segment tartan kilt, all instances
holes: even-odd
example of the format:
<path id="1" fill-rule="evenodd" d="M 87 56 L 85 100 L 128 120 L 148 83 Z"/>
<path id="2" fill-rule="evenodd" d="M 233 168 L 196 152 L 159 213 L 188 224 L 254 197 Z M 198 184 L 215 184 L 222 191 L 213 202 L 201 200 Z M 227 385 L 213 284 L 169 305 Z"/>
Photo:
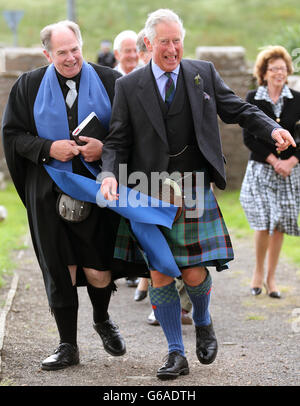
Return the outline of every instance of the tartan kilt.
<path id="1" fill-rule="evenodd" d="M 203 205 L 205 210 L 183 205 L 181 215 L 174 223 L 172 229 L 161 226 L 159 227 L 167 241 L 176 262 L 179 268 L 194 266 L 214 266 L 218 272 L 228 268 L 227 262 L 231 261 L 234 257 L 233 250 L 230 237 L 221 212 L 213 192 L 209 186 L 205 186 L 204 190 Z M 134 262 L 140 262 L 147 261 L 146 255 L 140 248 L 130 229 L 130 224 L 128 220 L 121 218 L 116 240 L 114 257 L 125 261 Z M 193 195 L 196 191 L 193 187 Z M 149 269 L 152 269 L 149 263 Z"/>

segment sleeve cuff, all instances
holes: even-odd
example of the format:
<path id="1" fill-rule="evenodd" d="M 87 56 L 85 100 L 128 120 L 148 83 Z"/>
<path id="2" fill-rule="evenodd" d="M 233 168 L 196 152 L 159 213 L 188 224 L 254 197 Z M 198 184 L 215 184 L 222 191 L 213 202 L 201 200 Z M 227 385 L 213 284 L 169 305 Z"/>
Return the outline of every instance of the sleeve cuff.
<path id="1" fill-rule="evenodd" d="M 50 154 L 50 149 L 53 142 L 54 141 L 48 140 L 46 140 L 40 152 L 39 159 L 39 163 L 42 164 L 47 164 L 50 160 L 51 159 Z"/>

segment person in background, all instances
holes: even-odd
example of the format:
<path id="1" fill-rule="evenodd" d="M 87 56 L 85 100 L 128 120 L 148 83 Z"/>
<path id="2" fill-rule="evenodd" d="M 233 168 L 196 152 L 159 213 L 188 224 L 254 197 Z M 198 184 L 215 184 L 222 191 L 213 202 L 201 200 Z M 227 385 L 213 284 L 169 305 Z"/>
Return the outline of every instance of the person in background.
<path id="1" fill-rule="evenodd" d="M 279 299 L 281 295 L 275 280 L 275 273 L 280 255 L 284 234 L 299 236 L 300 230 L 297 223 L 300 210 L 300 150 L 290 147 L 282 152 L 278 152 L 275 146 L 251 134 L 248 130 L 244 128 L 243 135 L 245 145 L 250 149 L 250 156 L 240 194 L 240 201 L 247 217 L 251 228 L 255 230 L 254 238 L 255 242 L 255 266 L 251 282 L 251 292 L 254 296 L 261 294 L 264 282 L 265 268 L 265 261 L 267 256 L 265 288 L 270 297 Z M 300 93 L 289 88 L 287 84 L 288 77 L 293 71 L 292 58 L 283 46 L 268 46 L 258 54 L 254 69 L 254 75 L 257 80 L 259 87 L 247 94 L 246 100 L 257 107 L 287 130 L 294 136 L 296 122 L 300 121 Z"/>
<path id="2" fill-rule="evenodd" d="M 148 50 L 144 42 L 145 32 L 145 31 L 143 28 L 138 34 L 136 43 L 139 60 L 139 65 L 142 66 L 146 65 L 151 59 L 152 54 Z"/>
<path id="3" fill-rule="evenodd" d="M 42 370 L 53 370 L 62 369 L 79 363 L 79 351 L 77 343 L 77 331 L 78 303 L 77 286 L 85 285 L 92 305 L 94 328 L 101 338 L 105 350 L 111 355 L 120 356 L 126 352 L 126 346 L 117 326 L 109 316 L 108 309 L 112 293 L 115 288 L 110 269 L 113 258 L 115 238 L 120 218 L 112 211 L 106 208 L 99 208 L 96 204 L 77 201 L 66 195 L 53 178 L 53 173 L 68 174 L 68 184 L 73 183 L 74 187 L 83 178 L 95 179 L 89 163 L 99 167 L 103 144 L 100 139 L 89 137 L 80 137 L 80 141 L 86 144 L 79 146 L 72 137 L 72 132 L 89 113 L 95 111 L 107 132 L 109 123 L 116 79 L 120 77 L 119 73 L 109 68 L 85 62 L 82 55 L 82 38 L 78 25 L 71 21 L 62 21 L 42 28 L 41 39 L 45 55 L 50 65 L 22 74 L 12 88 L 4 114 L 2 126 L 4 150 L 8 167 L 17 190 L 27 210 L 30 230 L 34 248 L 43 276 L 49 305 L 56 322 L 60 340 L 59 345 L 55 352 L 42 362 Z"/>
<path id="4" fill-rule="evenodd" d="M 151 52 L 148 52 L 147 48 L 144 42 L 145 32 L 143 28 L 138 34 L 136 43 L 139 60 L 139 66 L 143 66 L 147 64 L 151 59 Z M 144 300 L 147 296 L 148 290 L 148 285 L 149 281 L 148 278 L 140 278 L 134 295 L 134 301 L 140 301 Z M 159 324 L 155 318 L 154 314 L 152 311 L 147 320 L 149 324 L 153 325 L 157 325 Z"/>
<path id="5" fill-rule="evenodd" d="M 139 59 L 137 51 L 136 43 L 137 39 L 137 35 L 134 31 L 130 30 L 126 30 L 119 33 L 116 37 L 113 44 L 113 48 L 115 57 L 118 63 L 115 69 L 123 75 L 126 75 L 136 69 L 138 65 Z"/>
<path id="6" fill-rule="evenodd" d="M 130 30 L 126 30 L 119 33 L 116 37 L 114 41 L 113 46 L 114 54 L 118 63 L 115 68 L 117 71 L 123 75 L 126 75 L 135 70 L 138 66 L 139 58 L 137 50 L 137 35 L 134 31 Z M 126 278 L 126 282 L 128 287 L 137 287 L 139 281 L 138 277 L 131 276 Z"/>
<path id="7" fill-rule="evenodd" d="M 99 65 L 106 66 L 111 68 L 115 67 L 117 62 L 115 58 L 114 54 L 111 50 L 111 42 L 106 40 L 102 40 L 100 46 L 100 50 L 97 56 L 97 62 Z"/>

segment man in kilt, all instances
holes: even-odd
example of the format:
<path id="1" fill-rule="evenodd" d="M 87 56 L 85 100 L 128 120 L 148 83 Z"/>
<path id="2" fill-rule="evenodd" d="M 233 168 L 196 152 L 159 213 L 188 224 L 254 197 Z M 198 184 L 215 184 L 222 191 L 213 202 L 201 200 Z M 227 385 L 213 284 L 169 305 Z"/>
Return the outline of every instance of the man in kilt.
<path id="1" fill-rule="evenodd" d="M 182 59 L 183 51 L 184 28 L 178 16 L 170 10 L 160 9 L 150 14 L 146 23 L 144 41 L 153 58 L 145 67 L 117 80 L 109 135 L 106 139 L 102 156 L 102 182 L 101 191 L 107 200 L 118 200 L 117 190 L 118 182 L 122 183 L 119 165 L 126 164 L 129 176 L 139 172 L 145 174 L 150 185 L 153 173 L 179 173 L 183 181 L 182 196 L 189 195 L 184 201 L 181 214 L 171 229 L 160 227 L 178 267 L 193 305 L 193 317 L 196 333 L 196 354 L 201 364 L 210 364 L 216 359 L 218 346 L 209 310 L 212 279 L 206 267 L 213 266 L 219 271 L 227 268 L 226 263 L 234 258 L 229 235 L 216 200 L 210 187 L 211 182 L 223 190 L 226 185 L 224 163 L 217 120 L 217 115 L 227 123 L 238 123 L 257 136 L 274 143 L 282 150 L 295 143 L 290 134 L 256 108 L 237 97 L 220 78 L 212 63 Z M 155 315 L 161 326 L 168 342 L 168 358 L 157 373 L 159 379 L 171 379 L 190 373 L 182 339 L 180 316 L 181 312 L 179 296 L 175 286 L 174 276 L 154 267 L 149 260 L 149 266 L 152 283 L 149 289 L 149 295 Z M 129 261 L 139 260 L 134 238 L 130 238 L 129 228 L 124 221 L 120 224 L 115 255 Z M 196 190 L 200 189 L 201 204 L 194 208 L 190 203 Z M 198 174 L 202 173 L 202 182 L 197 182 Z M 184 188 L 188 182 L 191 193 Z"/>

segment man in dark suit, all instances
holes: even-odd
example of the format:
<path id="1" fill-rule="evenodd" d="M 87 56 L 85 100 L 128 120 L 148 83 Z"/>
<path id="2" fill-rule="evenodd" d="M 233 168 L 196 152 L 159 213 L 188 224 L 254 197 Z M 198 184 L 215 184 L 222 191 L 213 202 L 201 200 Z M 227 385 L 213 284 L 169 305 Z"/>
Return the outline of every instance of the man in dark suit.
<path id="1" fill-rule="evenodd" d="M 201 171 L 204 175 L 203 194 L 204 212 L 196 218 L 191 218 L 189 204 L 184 201 L 181 215 L 170 230 L 161 228 L 179 268 L 193 306 L 193 317 L 196 333 L 196 353 L 200 363 L 209 364 L 215 360 L 218 347 L 209 311 L 209 304 L 212 281 L 206 266 L 214 266 L 219 271 L 227 268 L 226 263 L 233 258 L 231 243 L 224 221 L 210 187 L 211 181 L 224 190 L 226 183 L 223 157 L 217 119 L 217 115 L 227 123 L 238 123 L 255 135 L 271 142 L 277 141 L 278 148 L 285 149 L 293 140 L 290 134 L 254 107 L 237 97 L 224 83 L 210 62 L 187 60 L 182 59 L 184 30 L 178 15 L 169 10 L 162 9 L 150 14 L 145 26 L 145 43 L 152 56 L 151 63 L 116 82 L 116 92 L 112 114 L 110 133 L 105 143 L 102 156 L 103 172 L 101 191 L 108 200 L 118 199 L 117 191 L 118 181 L 123 176 L 119 172 L 119 164 L 127 164 L 128 175 L 138 172 L 146 174 L 148 181 L 154 173 L 166 171 L 170 173 L 176 171 L 185 177 L 188 173 L 192 179 L 192 194 L 197 190 L 197 174 Z M 173 379 L 180 375 L 190 373 L 182 340 L 180 318 L 180 302 L 173 277 L 157 269 L 152 269 L 150 265 L 152 284 L 149 291 L 152 306 L 168 342 L 168 359 L 156 373 L 159 379 Z M 129 260 L 131 255 L 117 243 L 120 253 Z M 120 241 L 125 241 L 125 227 L 118 232 L 123 235 Z M 184 180 L 182 194 L 187 194 Z"/>
<path id="2" fill-rule="evenodd" d="M 80 137 L 85 142 L 84 146 L 77 145 L 72 136 L 72 132 L 83 119 L 94 110 L 103 124 L 104 131 L 108 129 L 116 79 L 122 75 L 112 69 L 84 62 L 82 54 L 82 41 L 79 27 L 71 21 L 64 21 L 45 27 L 41 32 L 41 39 L 49 65 L 23 74 L 17 81 L 11 91 L 3 119 L 3 141 L 7 163 L 18 193 L 26 207 L 33 244 L 42 271 L 51 312 L 55 316 L 60 338 L 60 343 L 56 351 L 42 362 L 42 369 L 49 370 L 61 369 L 79 363 L 79 353 L 77 343 L 77 321 L 78 307 L 77 286 L 86 285 L 93 308 L 94 327 L 102 340 L 106 351 L 113 355 L 123 355 L 126 350 L 124 341 L 120 334 L 117 326 L 109 316 L 108 310 L 111 294 L 115 287 L 111 275 L 111 263 L 113 256 L 115 237 L 120 217 L 106 208 L 100 209 L 97 205 L 83 202 L 79 204 L 64 195 L 53 178 L 51 170 L 57 173 L 67 173 L 71 184 L 75 184 L 84 177 L 94 179 L 101 155 L 103 143 L 97 133 L 96 138 Z M 57 204 L 63 200 L 64 210 L 57 211 Z M 69 203 L 72 216 L 67 217 Z"/>

